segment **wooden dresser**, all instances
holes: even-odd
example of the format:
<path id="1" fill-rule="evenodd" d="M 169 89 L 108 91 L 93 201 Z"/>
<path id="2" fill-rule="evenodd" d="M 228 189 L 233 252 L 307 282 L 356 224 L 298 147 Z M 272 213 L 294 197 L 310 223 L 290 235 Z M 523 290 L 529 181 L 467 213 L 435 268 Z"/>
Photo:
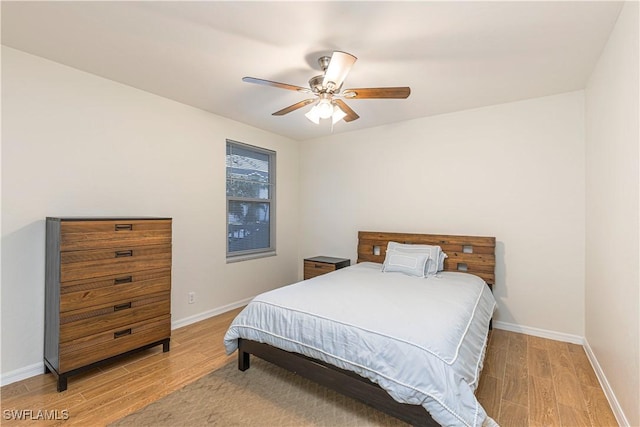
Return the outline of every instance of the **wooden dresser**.
<path id="1" fill-rule="evenodd" d="M 79 218 L 71 217 L 55 218 L 47 217 L 46 222 L 45 324 L 44 363 L 47 372 L 52 372 L 58 377 L 57 390 L 64 391 L 67 387 L 67 378 L 96 366 L 114 357 L 162 344 L 164 352 L 169 351 L 171 328 L 171 314 L 172 219 L 168 218 L 131 217 L 127 218 Z"/>
<path id="2" fill-rule="evenodd" d="M 349 259 L 324 256 L 318 256 L 316 257 L 304 259 L 304 280 L 306 280 L 318 276 L 346 267 L 350 266 L 350 261 Z"/>

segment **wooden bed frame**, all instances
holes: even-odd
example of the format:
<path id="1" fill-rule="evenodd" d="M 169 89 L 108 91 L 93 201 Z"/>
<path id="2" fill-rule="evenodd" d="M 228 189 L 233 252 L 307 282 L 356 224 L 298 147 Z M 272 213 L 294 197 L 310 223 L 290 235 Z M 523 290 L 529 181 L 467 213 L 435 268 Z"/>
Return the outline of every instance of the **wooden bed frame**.
<path id="1" fill-rule="evenodd" d="M 299 354 L 285 351 L 269 345 L 244 339 L 238 339 L 238 367 L 242 372 L 250 368 L 250 354 L 258 357 L 364 403 L 414 426 L 439 426 L 422 406 L 399 403 L 378 385 L 354 373 Z M 495 237 L 487 237 L 419 234 L 359 231 L 358 236 L 358 262 L 371 262 L 384 263 L 388 241 L 415 244 L 439 245 L 448 256 L 444 264 L 444 271 L 462 271 L 477 275 L 484 279 L 491 289 L 495 281 Z"/>

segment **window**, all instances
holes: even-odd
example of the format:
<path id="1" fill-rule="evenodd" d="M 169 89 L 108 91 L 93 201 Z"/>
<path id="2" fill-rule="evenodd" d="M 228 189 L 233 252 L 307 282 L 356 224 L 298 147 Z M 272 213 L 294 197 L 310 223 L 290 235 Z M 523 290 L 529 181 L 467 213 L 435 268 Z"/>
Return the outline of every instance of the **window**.
<path id="1" fill-rule="evenodd" d="M 226 183 L 227 205 L 227 259 L 231 261 L 270 255 L 275 253 L 275 152 L 229 140 L 227 140 L 226 149 Z"/>

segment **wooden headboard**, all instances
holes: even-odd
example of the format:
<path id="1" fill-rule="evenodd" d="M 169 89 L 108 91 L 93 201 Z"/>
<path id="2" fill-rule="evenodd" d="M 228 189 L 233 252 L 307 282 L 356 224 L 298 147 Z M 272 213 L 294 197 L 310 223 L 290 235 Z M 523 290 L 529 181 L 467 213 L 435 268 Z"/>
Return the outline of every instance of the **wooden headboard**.
<path id="1" fill-rule="evenodd" d="M 384 263 L 388 241 L 392 241 L 401 243 L 435 245 L 440 246 L 448 256 L 444 263 L 444 271 L 462 271 L 476 275 L 482 278 L 491 286 L 495 283 L 495 237 L 420 234 L 404 233 L 358 231 L 358 262 L 369 262 Z"/>

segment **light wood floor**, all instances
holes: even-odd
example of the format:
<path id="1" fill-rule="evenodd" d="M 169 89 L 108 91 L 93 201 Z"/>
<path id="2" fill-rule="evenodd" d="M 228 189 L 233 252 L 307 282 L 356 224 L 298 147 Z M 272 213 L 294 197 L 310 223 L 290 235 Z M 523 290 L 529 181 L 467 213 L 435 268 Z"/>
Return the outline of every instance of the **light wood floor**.
<path id="1" fill-rule="evenodd" d="M 607 400 L 582 346 L 494 329 L 491 335 L 479 386 L 476 395 L 488 414 L 504 427 L 513 426 L 590 426 L 595 427 L 618 426 Z"/>
<path id="2" fill-rule="evenodd" d="M 170 352 L 162 354 L 161 345 L 69 379 L 68 390 L 58 394 L 53 374 L 39 375 L 1 388 L 2 425 L 68 425 L 97 426 L 106 425 L 127 415 L 205 375 L 228 362 L 230 358 L 224 354 L 222 339 L 227 327 L 239 310 L 235 310 L 173 331 Z M 493 330 L 477 395 L 487 412 L 503 427 L 544 426 L 618 426 L 582 347 L 500 330 Z M 8 419 L 7 412 L 12 410 L 25 411 L 31 410 L 34 418 L 43 410 L 62 418 L 68 413 L 68 420 L 32 421 L 19 421 Z"/>

